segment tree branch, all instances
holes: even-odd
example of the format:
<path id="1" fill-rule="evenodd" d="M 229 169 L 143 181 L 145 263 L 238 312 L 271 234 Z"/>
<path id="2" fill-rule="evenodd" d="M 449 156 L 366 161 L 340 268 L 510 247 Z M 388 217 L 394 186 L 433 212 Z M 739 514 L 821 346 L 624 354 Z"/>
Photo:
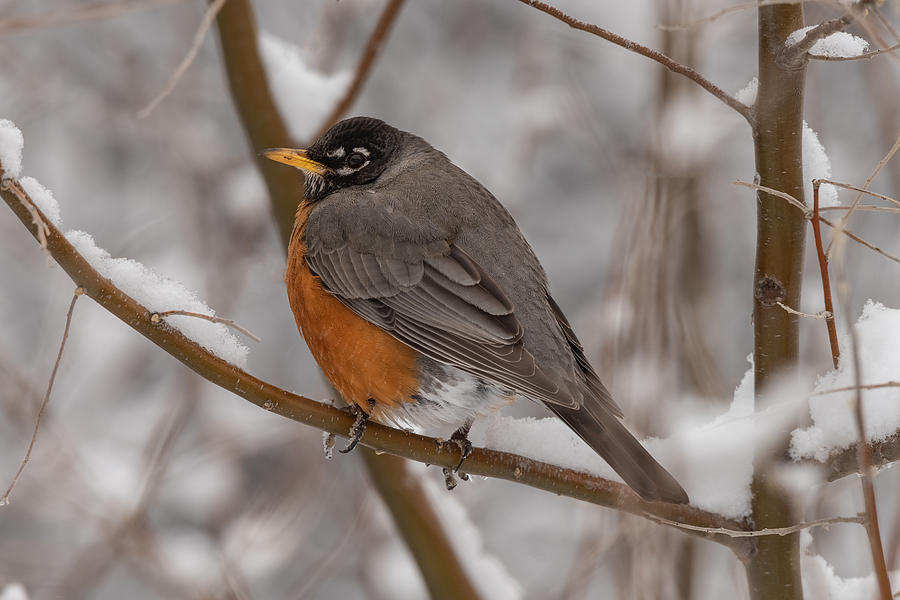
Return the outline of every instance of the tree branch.
<path id="1" fill-rule="evenodd" d="M 752 108 L 742 103 L 691 68 L 676 61 L 655 50 L 649 48 L 595 25 L 577 19 L 546 3 L 536 0 L 518 0 L 521 2 L 555 18 L 578 30 L 593 34 L 630 51 L 639 54 L 659 63 L 671 71 L 689 78 L 715 97 L 737 112 L 747 120 L 751 127 L 755 127 L 755 117 Z"/>
<path id="2" fill-rule="evenodd" d="M 349 412 L 284 390 L 261 380 L 216 356 L 162 321 L 153 324 L 152 313 L 99 274 L 74 248 L 60 232 L 44 218 L 47 230 L 47 251 L 85 293 L 114 315 L 207 380 L 271 412 L 337 435 L 346 436 L 354 420 Z M 744 529 L 742 523 L 690 506 L 642 501 L 627 485 L 513 454 L 476 447 L 466 461 L 466 473 L 502 479 L 640 516 L 652 515 L 685 524 L 709 528 Z M 368 447 L 419 462 L 453 468 L 460 461 L 460 447 L 456 444 L 370 422 L 360 443 Z M 0 195 L 37 240 L 38 230 L 27 207 L 30 201 L 16 180 L 6 180 Z M 753 543 L 703 531 L 690 533 L 729 546 L 742 561 L 752 553 Z M 18 194 L 26 198 L 27 202 L 19 201 Z"/>
<path id="3" fill-rule="evenodd" d="M 804 69 L 809 59 L 809 50 L 820 40 L 838 31 L 842 30 L 853 20 L 853 16 L 849 13 L 838 18 L 823 22 L 809 30 L 801 40 L 794 44 L 789 45 L 785 43 L 777 54 L 776 62 L 782 68 L 786 70 Z"/>

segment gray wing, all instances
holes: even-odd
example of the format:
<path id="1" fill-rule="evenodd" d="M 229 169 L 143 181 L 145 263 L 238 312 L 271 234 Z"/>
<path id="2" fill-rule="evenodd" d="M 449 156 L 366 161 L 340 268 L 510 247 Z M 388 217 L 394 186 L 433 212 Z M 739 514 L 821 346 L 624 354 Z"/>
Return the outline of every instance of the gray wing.
<path id="1" fill-rule="evenodd" d="M 513 304 L 504 292 L 469 255 L 448 241 L 440 253 L 428 252 L 424 248 L 438 249 L 441 245 L 425 244 L 419 258 L 413 259 L 407 245 L 402 252 L 403 260 L 379 252 L 354 249 L 347 243 L 328 248 L 316 243 L 309 244 L 306 259 L 311 271 L 320 278 L 324 288 L 357 314 L 433 360 L 449 364 L 538 400 L 575 409 L 579 402 L 539 368 L 523 343 L 523 328 L 516 316 Z M 314 233 L 307 229 L 305 237 L 314 238 Z"/>

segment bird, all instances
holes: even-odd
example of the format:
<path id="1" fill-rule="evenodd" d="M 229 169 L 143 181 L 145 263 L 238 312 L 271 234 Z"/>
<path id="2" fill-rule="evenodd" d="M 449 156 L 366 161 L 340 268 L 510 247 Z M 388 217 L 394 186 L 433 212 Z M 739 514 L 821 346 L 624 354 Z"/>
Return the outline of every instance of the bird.
<path id="1" fill-rule="evenodd" d="M 484 186 L 423 139 L 372 117 L 354 117 L 339 121 L 306 149 L 270 148 L 260 153 L 265 157 L 303 171 L 305 196 L 298 206 L 288 249 L 285 284 L 297 327 L 322 371 L 357 414 L 347 452 L 359 441 L 368 418 L 393 426 L 426 429 L 459 427 L 451 438 L 461 444 L 463 461 L 472 449 L 467 434 L 474 420 L 494 412 L 522 396 L 545 406 L 597 452 L 643 500 L 687 504 L 689 497 L 673 476 L 660 465 L 622 423 L 623 414 L 587 359 L 584 348 L 551 292 L 546 273 L 510 213 Z"/>

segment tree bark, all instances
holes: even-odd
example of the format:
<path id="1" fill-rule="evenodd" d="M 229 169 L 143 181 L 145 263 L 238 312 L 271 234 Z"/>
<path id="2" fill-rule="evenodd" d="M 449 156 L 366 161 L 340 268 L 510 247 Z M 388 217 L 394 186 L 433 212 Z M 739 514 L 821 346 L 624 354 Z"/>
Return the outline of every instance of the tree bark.
<path id="1" fill-rule="evenodd" d="M 802 266 L 806 223 L 802 211 L 778 198 L 758 191 L 757 247 L 754 283 L 754 376 L 757 412 L 766 407 L 770 386 L 775 378 L 795 368 L 798 356 L 798 317 L 782 309 L 777 302 L 796 308 L 800 303 Z M 784 68 L 778 64 L 779 51 L 790 33 L 804 26 L 802 4 L 765 5 L 758 8 L 759 48 L 759 79 L 754 136 L 756 167 L 761 184 L 803 199 L 802 131 L 804 67 Z M 746 566 L 750 593 L 753 600 L 802 599 L 799 534 L 759 538 L 757 550 Z M 792 423 L 782 423 L 775 439 L 758 450 L 754 458 L 753 515 L 755 528 L 781 527 L 797 522 L 796 509 L 774 478 L 774 468 L 788 445 Z"/>

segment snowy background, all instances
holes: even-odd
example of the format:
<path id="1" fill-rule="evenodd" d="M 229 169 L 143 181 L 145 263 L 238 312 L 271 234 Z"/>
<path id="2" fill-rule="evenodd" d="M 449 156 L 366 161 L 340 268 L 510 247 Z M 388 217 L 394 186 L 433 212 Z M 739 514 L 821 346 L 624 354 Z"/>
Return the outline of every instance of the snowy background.
<path id="1" fill-rule="evenodd" d="M 635 431 L 670 438 L 650 446 L 711 509 L 739 516 L 751 441 L 734 433 L 748 413 L 747 355 L 752 350 L 751 287 L 755 238 L 755 193 L 731 183 L 754 178 L 750 130 L 740 117 L 699 89 L 662 75 L 661 67 L 514 2 L 416 0 L 405 6 L 352 114 L 370 114 L 423 136 L 491 189 L 515 216 L 549 273 L 556 296 Z M 320 432 L 270 414 L 200 379 L 88 299 L 80 300 L 51 403 L 32 460 L 0 517 L 0 587 L 19 581 L 33 598 L 280 598 L 416 599 L 426 592 L 357 456 L 323 461 Z M 24 172 L 54 191 L 66 229 L 85 230 L 114 257 L 129 257 L 187 286 L 222 316 L 234 319 L 263 338 L 246 356 L 248 371 L 277 385 L 319 399 L 329 393 L 293 323 L 282 284 L 283 252 L 268 213 L 267 199 L 229 97 L 214 31 L 175 90 L 145 119 L 137 114 L 161 90 L 189 47 L 205 3 L 183 1 L 132 3 L 138 11 L 55 27 L 17 26 L 7 19 L 69 10 L 89 3 L 60 0 L 0 0 L 0 118 L 12 119 L 25 136 Z M 728 550 L 613 512 L 505 482 L 478 480 L 459 486 L 443 509 L 465 540 L 497 561 L 479 571 L 509 598 L 741 598 L 746 594 L 743 570 Z M 0 487 L 4 488 L 21 460 L 58 346 L 73 285 L 46 257 L 8 209 L 0 207 Z M 299 142 L 315 129 L 343 88 L 383 4 L 376 1 L 306 2 L 263 0 L 255 3 L 272 86 Z M 828 154 L 833 178 L 860 185 L 900 134 L 900 67 L 890 56 L 857 63 L 811 63 L 807 77 L 806 120 Z M 666 34 L 655 25 L 696 19 L 720 8 L 719 3 L 664 0 L 614 4 L 574 0 L 557 4 L 573 14 L 687 61 L 730 93 L 741 91 L 756 74 L 756 17 L 738 12 L 694 32 Z M 866 316 L 860 331 L 880 343 L 865 381 L 900 380 L 896 354 L 900 301 L 900 266 L 856 245 L 847 248 L 853 314 Z M 871 570 L 864 529 L 850 524 L 812 531 L 807 572 L 818 584 L 837 576 L 849 590 Z M 802 322 L 802 376 L 795 395 L 853 383 L 844 369 L 833 374 L 823 323 Z M 861 511 L 858 482 L 850 478 L 825 486 L 805 472 L 797 493 L 807 520 Z M 853 439 L 852 425 L 828 408 L 835 396 L 817 396 L 812 411 L 817 422 L 795 436 L 796 454 L 814 456 L 824 440 Z M 898 469 L 886 469 L 875 480 L 886 552 L 896 558 L 900 538 Z M 899 216 L 856 212 L 850 228 L 893 255 L 900 255 Z M 809 251 L 802 311 L 822 310 L 817 267 Z M 871 185 L 879 193 L 900 196 L 900 160 L 895 159 Z M 477 433 L 498 448 L 508 444 L 509 429 L 490 422 Z M 885 390 L 869 426 L 880 427 L 900 398 Z M 439 470 L 415 467 L 432 485 L 446 504 Z M 507 415 L 544 417 L 539 408 L 520 403 Z M 828 12 L 815 6 L 808 9 L 809 24 Z"/>

